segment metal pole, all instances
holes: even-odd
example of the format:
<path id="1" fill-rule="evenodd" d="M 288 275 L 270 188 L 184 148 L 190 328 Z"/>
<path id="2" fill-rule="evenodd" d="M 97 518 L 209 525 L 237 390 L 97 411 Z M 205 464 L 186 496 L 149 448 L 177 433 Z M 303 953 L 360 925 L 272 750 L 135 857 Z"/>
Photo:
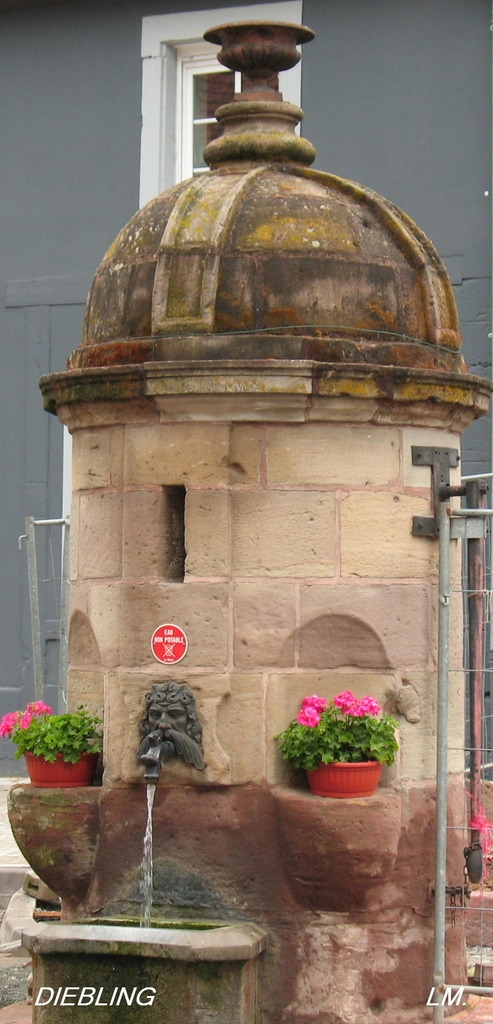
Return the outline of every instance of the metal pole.
<path id="1" fill-rule="evenodd" d="M 22 546 L 22 541 L 26 539 L 28 572 L 34 681 L 35 699 L 43 700 L 44 693 L 43 649 L 41 631 L 35 530 L 35 526 L 63 525 L 62 544 L 61 587 L 59 633 L 59 693 L 58 704 L 62 713 L 66 708 L 66 687 L 68 660 L 68 629 L 70 550 L 70 522 L 68 518 L 48 519 L 36 519 L 31 516 L 25 518 L 26 533 L 19 537 L 19 550 Z"/>
<path id="2" fill-rule="evenodd" d="M 493 179 L 492 177 L 490 188 L 490 212 L 491 240 L 493 244 Z M 490 26 L 491 54 L 492 70 L 493 75 L 493 2 L 492 2 Z M 493 323 L 490 319 L 490 330 L 489 334 L 490 346 L 490 358 L 493 363 L 493 353 L 492 349 L 493 343 Z M 493 273 L 491 283 L 492 292 L 491 296 L 492 302 L 492 318 L 493 316 Z M 486 727 L 486 742 L 489 748 L 490 740 L 488 736 L 488 731 Z M 491 99 L 493 103 L 493 78 L 492 76 L 491 87 Z M 491 144 L 493 147 L 493 123 L 492 121 L 491 132 Z M 486 644 L 485 646 L 485 664 L 486 662 Z M 492 167 L 493 165 L 493 149 L 492 151 Z M 490 551 L 490 560 L 491 558 L 491 549 Z M 485 519 L 485 526 L 487 525 Z"/>
<path id="3" fill-rule="evenodd" d="M 493 479 L 493 472 L 487 472 L 481 473 L 471 475 L 461 476 L 461 481 L 464 483 L 475 480 L 482 480 Z"/>
<path id="4" fill-rule="evenodd" d="M 38 584 L 34 517 L 28 516 L 25 520 L 27 551 L 29 594 L 33 658 L 34 690 L 36 700 L 42 700 L 44 693 L 43 663 L 41 639 L 41 632 L 39 606 Z"/>
<path id="5" fill-rule="evenodd" d="M 62 543 L 61 588 L 59 643 L 59 713 L 65 713 L 67 705 L 67 681 L 68 659 L 68 628 L 70 557 L 70 522 L 68 518 L 63 525 Z"/>
<path id="6" fill-rule="evenodd" d="M 480 796 L 483 738 L 482 732 L 483 712 L 484 631 L 484 621 L 485 613 L 484 602 L 485 570 L 484 566 L 485 546 L 484 537 L 467 539 L 467 594 L 469 651 L 468 657 L 469 731 L 470 801 L 471 807 L 471 819 L 478 812 Z M 486 504 L 485 489 L 478 480 L 466 483 L 466 505 L 472 508 L 484 508 Z M 480 837 L 478 830 L 471 830 L 471 843 L 478 842 Z"/>
<path id="7" fill-rule="evenodd" d="M 436 789 L 436 840 L 434 942 L 434 963 L 433 984 L 436 992 L 440 992 L 445 981 L 445 924 L 446 902 L 446 865 L 447 845 L 446 840 L 447 818 L 447 771 L 448 767 L 447 750 L 448 716 L 449 643 L 450 597 L 450 524 L 448 503 L 440 501 L 438 513 L 439 528 L 438 653 L 437 707 L 437 741 L 436 762 L 437 766 Z M 433 1024 L 444 1024 L 444 1006 L 433 1006 Z"/>

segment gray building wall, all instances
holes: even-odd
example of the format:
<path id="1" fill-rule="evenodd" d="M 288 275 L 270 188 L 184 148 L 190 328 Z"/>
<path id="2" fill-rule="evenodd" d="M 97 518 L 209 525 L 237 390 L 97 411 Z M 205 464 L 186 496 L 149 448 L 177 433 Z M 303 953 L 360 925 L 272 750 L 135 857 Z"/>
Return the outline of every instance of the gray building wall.
<path id="1" fill-rule="evenodd" d="M 41 373 L 61 369 L 80 338 L 85 293 L 103 252 L 138 206 L 141 102 L 140 20 L 148 14 L 229 6 L 220 2 L 110 2 L 41 4 L 0 1 L 0 413 L 2 486 L 0 492 L 0 714 L 24 705 L 33 695 L 25 553 L 18 553 L 17 540 L 24 528 L 24 516 L 53 517 L 61 513 L 62 430 L 59 422 L 43 413 L 37 381 Z M 344 0 L 305 0 L 303 20 L 318 36 L 304 51 L 302 101 L 306 114 L 302 132 L 318 146 L 317 167 L 365 183 L 401 206 L 435 242 L 453 277 L 463 326 L 465 352 L 472 371 L 490 377 L 491 257 L 491 145 L 491 9 L 489 0 Z M 465 466 L 470 472 L 490 466 L 490 424 L 485 418 L 469 430 L 465 439 Z M 5 740 L 0 745 L 0 775 L 23 770 Z M 56 685 L 55 658 L 49 658 L 49 698 Z M 40 551 L 40 573 L 49 575 L 48 553 Z"/>
<path id="2" fill-rule="evenodd" d="M 491 0 L 349 0 L 304 0 L 304 22 L 317 32 L 317 37 L 305 50 L 302 103 L 306 112 L 303 131 L 318 147 L 317 166 L 372 187 L 406 211 L 432 240 L 449 268 L 461 317 L 465 355 L 472 373 L 491 376 L 491 186 Z M 484 417 L 465 434 L 464 455 L 468 472 L 481 471 L 490 458 L 491 422 Z"/>

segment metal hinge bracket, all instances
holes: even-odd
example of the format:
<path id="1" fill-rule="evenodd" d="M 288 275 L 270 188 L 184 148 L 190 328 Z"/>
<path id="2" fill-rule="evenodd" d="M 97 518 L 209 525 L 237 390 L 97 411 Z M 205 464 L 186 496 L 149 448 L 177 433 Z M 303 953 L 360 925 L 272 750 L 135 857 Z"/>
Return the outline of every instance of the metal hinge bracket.
<path id="1" fill-rule="evenodd" d="M 446 489 L 450 487 L 450 469 L 458 467 L 460 458 L 458 450 L 450 448 L 437 448 L 430 446 L 412 446 L 412 464 L 418 466 L 429 465 L 432 470 L 432 500 L 433 516 L 413 516 L 412 534 L 415 536 L 435 538 L 438 536 L 438 514 L 440 501 L 448 496 Z"/>

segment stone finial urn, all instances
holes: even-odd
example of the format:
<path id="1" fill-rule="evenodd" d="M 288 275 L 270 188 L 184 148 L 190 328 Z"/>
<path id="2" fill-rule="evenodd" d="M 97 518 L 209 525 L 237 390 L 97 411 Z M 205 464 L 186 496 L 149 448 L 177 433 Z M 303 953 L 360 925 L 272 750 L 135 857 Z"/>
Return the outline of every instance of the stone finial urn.
<path id="1" fill-rule="evenodd" d="M 206 766 L 202 771 L 180 758 L 165 763 L 156 786 L 154 813 L 154 913 L 180 919 L 253 920 L 270 933 L 261 967 L 257 1006 L 264 1024 L 366 1024 L 373 1014 L 384 1024 L 422 1021 L 432 981 L 437 565 L 437 540 L 412 533 L 413 517 L 432 515 L 431 469 L 412 460 L 415 445 L 458 450 L 462 431 L 488 408 L 488 382 L 466 373 L 451 283 L 436 250 L 408 216 L 369 189 L 311 167 L 315 149 L 294 131 L 303 111 L 282 101 L 276 78 L 313 34 L 302 26 L 244 23 L 212 29 L 206 38 L 222 45 L 220 61 L 245 75 L 245 92 L 216 112 L 224 133 L 205 150 L 211 171 L 161 194 L 131 218 L 102 259 L 89 294 L 83 337 L 66 370 L 41 380 L 46 405 L 74 434 L 69 702 L 83 701 L 105 717 L 105 769 L 102 788 L 73 791 L 69 801 L 16 786 L 11 798 L 11 817 L 17 839 L 41 877 L 62 895 L 65 918 L 136 912 L 146 811 L 144 767 L 136 757 L 146 692 L 168 679 L 189 686 L 197 703 Z M 375 697 L 399 719 L 399 756 L 372 797 L 349 801 L 318 798 L 282 763 L 275 738 L 295 715 L 302 697 L 313 692 L 328 697 L 345 688 Z M 162 623 L 175 623 L 188 637 L 186 657 L 171 666 L 155 659 L 150 639 Z M 455 650 L 452 731 L 462 747 L 460 652 Z M 462 784 L 459 759 L 450 766 L 450 816 L 457 819 Z M 462 879 L 462 842 L 450 835 L 450 878 Z M 458 939 L 450 939 L 451 976 L 459 983 L 463 964 Z M 456 607 L 453 635 L 459 635 L 460 607 Z M 51 826 L 39 835 L 40 814 Z"/>

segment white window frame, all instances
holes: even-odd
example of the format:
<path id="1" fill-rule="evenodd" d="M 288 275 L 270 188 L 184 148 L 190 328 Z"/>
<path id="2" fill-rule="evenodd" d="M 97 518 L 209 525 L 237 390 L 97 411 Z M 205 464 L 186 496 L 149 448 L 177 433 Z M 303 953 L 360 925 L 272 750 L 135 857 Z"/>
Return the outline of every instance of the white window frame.
<path id="1" fill-rule="evenodd" d="M 161 192 L 182 179 L 183 160 L 177 157 L 178 144 L 181 134 L 177 114 L 180 48 L 194 43 L 198 58 L 208 53 L 213 55 L 219 48 L 203 41 L 203 33 L 216 25 L 234 21 L 257 20 L 274 20 L 302 24 L 303 0 L 284 0 L 277 2 L 144 17 L 142 24 L 142 55 L 143 67 L 142 90 L 142 121 L 140 187 L 140 206 L 144 205 Z M 280 74 L 280 88 L 286 101 L 301 105 L 301 67 L 299 62 L 295 67 Z"/>
<path id="2" fill-rule="evenodd" d="M 191 177 L 194 173 L 193 152 L 193 129 L 194 125 L 193 112 L 194 77 L 199 74 L 228 72 L 227 68 L 222 69 L 216 58 L 217 47 L 205 42 L 201 44 L 190 43 L 176 47 L 177 63 L 176 141 L 175 154 L 175 182 Z M 241 73 L 235 72 L 235 91 L 241 91 Z M 207 165 L 195 170 L 195 174 L 208 170 Z M 200 123 L 210 123 L 213 118 Z"/>

